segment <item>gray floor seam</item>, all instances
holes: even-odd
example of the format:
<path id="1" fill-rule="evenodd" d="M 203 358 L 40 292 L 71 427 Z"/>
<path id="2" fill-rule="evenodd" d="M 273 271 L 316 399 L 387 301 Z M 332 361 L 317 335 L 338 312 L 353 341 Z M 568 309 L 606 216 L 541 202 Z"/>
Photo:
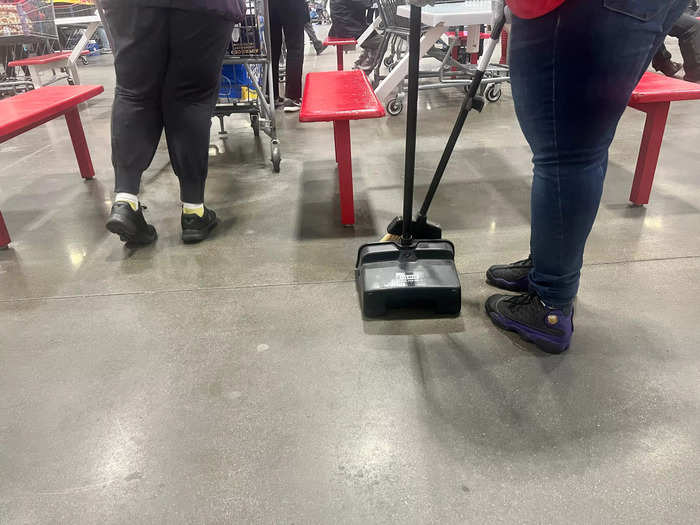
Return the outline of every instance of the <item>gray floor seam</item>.
<path id="1" fill-rule="evenodd" d="M 149 290 L 126 292 L 100 293 L 77 295 L 33 297 L 9 299 L 0 299 L 0 304 L 5 304 L 38 301 L 59 300 L 82 299 L 103 297 L 138 296 L 190 292 L 229 291 L 285 287 L 350 283 L 355 279 L 342 279 L 340 280 L 312 281 L 289 282 L 213 287 Z M 583 268 L 610 265 L 619 265 L 652 262 L 700 259 L 700 255 L 692 255 L 664 258 L 653 258 L 603 262 L 584 264 Z M 460 272 L 459 276 L 468 276 L 482 274 L 485 270 L 480 271 Z"/>

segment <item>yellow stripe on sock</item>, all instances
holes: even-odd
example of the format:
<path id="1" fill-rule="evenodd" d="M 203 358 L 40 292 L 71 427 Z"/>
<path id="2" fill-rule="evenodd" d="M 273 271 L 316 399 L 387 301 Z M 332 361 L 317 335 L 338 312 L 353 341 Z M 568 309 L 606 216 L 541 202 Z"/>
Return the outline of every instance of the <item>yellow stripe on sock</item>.
<path id="1" fill-rule="evenodd" d="M 200 217 L 203 217 L 204 213 L 204 206 L 201 206 L 197 208 L 188 208 L 183 206 L 183 214 L 194 214 Z"/>

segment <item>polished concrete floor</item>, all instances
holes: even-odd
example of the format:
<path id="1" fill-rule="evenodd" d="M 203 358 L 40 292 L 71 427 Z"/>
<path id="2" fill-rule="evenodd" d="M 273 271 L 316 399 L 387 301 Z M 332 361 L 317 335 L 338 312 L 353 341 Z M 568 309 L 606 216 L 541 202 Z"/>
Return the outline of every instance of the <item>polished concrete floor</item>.
<path id="1" fill-rule="evenodd" d="M 281 115 L 282 173 L 271 173 L 266 138 L 256 141 L 243 118 L 229 118 L 223 139 L 213 130 L 207 202 L 221 215 L 222 224 L 210 242 L 188 247 L 179 242 L 178 187 L 163 144 L 143 181 L 142 197 L 160 236 L 155 246 L 129 250 L 103 228 L 111 203 L 109 124 L 113 77 L 110 56 L 82 68 L 84 82 L 104 83 L 106 91 L 81 112 L 98 177 L 81 181 L 63 122 L 54 121 L 0 146 L 0 205 L 15 242 L 0 254 L 0 524 L 247 523 L 697 523 L 700 519 L 700 279 L 700 103 L 673 103 L 650 205 L 633 209 L 627 203 L 644 115 L 627 110 L 612 147 L 605 195 L 586 254 L 574 342 L 566 355 L 549 356 L 496 329 L 484 316 L 481 305 L 492 291 L 483 281 L 485 267 L 527 255 L 531 155 L 516 123 L 509 93 L 470 120 L 454 154 L 432 215 L 456 246 L 463 287 L 463 314 L 457 319 L 370 321 L 362 318 L 352 277 L 357 246 L 379 238 L 390 218 L 400 211 L 404 117 L 352 123 L 358 223 L 354 229 L 340 226 L 330 124 L 300 124 L 295 116 Z M 417 170 L 419 195 L 425 190 L 461 98 L 458 92 L 434 91 L 421 94 Z M 307 56 L 307 69 L 332 69 L 334 58 Z"/>

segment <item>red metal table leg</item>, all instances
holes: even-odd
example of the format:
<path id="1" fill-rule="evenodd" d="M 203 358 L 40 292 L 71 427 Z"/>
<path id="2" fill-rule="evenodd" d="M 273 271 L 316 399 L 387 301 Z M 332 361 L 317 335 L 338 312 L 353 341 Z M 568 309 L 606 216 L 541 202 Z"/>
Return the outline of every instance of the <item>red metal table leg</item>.
<path id="1" fill-rule="evenodd" d="M 508 37 L 508 33 L 504 28 L 501 33 L 501 57 L 498 64 L 507 64 L 507 55 Z"/>
<path id="2" fill-rule="evenodd" d="M 349 120 L 333 121 L 336 148 L 336 154 L 338 161 L 339 184 L 341 211 L 341 222 L 345 225 L 350 225 L 355 224 L 353 194 L 352 169 L 350 132 Z"/>
<path id="3" fill-rule="evenodd" d="M 0 248 L 6 247 L 11 241 L 10 236 L 5 224 L 4 219 L 0 211 Z"/>
<path id="4" fill-rule="evenodd" d="M 90 179 L 94 177 L 94 170 L 79 113 L 77 108 L 65 113 L 65 116 L 81 175 L 84 179 Z"/>
<path id="5" fill-rule="evenodd" d="M 632 106 L 647 113 L 645 125 L 639 151 L 635 174 L 630 196 L 630 201 L 637 205 L 647 204 L 649 199 L 666 123 L 670 102 L 660 102 L 656 103 L 642 104 Z"/>
<path id="6" fill-rule="evenodd" d="M 341 72 L 344 68 L 343 59 L 343 46 L 339 45 L 337 47 L 336 45 L 337 57 L 337 70 Z"/>

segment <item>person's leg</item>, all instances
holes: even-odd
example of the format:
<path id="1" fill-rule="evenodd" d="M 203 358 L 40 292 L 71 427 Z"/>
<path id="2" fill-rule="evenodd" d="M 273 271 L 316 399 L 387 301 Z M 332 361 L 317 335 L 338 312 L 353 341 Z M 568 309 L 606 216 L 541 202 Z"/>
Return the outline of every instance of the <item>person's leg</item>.
<path id="1" fill-rule="evenodd" d="M 686 80 L 696 82 L 700 81 L 700 20 L 684 12 L 673 25 L 669 33 L 670 36 L 677 37 L 683 61 L 683 65 Z"/>
<path id="2" fill-rule="evenodd" d="M 270 12 L 271 55 L 271 57 L 273 76 L 273 83 L 274 99 L 273 104 L 280 98 L 279 90 L 279 73 L 282 44 L 282 25 L 279 17 Z"/>
<path id="3" fill-rule="evenodd" d="M 584 247 L 599 206 L 607 164 L 607 151 L 630 95 L 671 25 L 685 6 L 685 0 L 668 3 L 652 3 L 652 13 L 645 3 L 634 4 L 627 13 L 606 8 L 602 3 L 579 0 L 568 0 L 561 7 L 538 19 L 526 20 L 514 17 L 510 42 L 512 91 L 518 120 L 533 152 L 534 173 L 531 200 L 531 250 L 533 267 L 529 275 L 529 288 L 538 301 L 518 299 L 509 302 L 500 295 L 487 301 L 487 311 L 500 326 L 517 332 L 551 351 L 564 351 L 568 346 L 572 329 L 571 304 L 577 292 Z M 552 321 L 552 326 L 539 326 L 540 332 L 533 333 L 529 321 L 541 324 Z M 584 74 L 579 67 L 583 62 L 588 66 Z"/>
<path id="4" fill-rule="evenodd" d="M 379 51 L 383 42 L 383 37 L 376 32 L 374 32 L 361 44 L 362 52 L 354 64 L 354 68 L 362 69 L 367 72 L 371 71 L 376 65 Z"/>
<path id="5" fill-rule="evenodd" d="M 285 92 L 286 98 L 296 101 L 300 101 L 302 97 L 302 81 L 304 52 L 304 23 L 293 20 L 283 20 L 282 23 L 287 52 L 286 71 L 286 81 Z"/>
<path id="6" fill-rule="evenodd" d="M 150 165 L 158 144 L 162 130 L 161 94 L 168 56 L 168 31 L 166 11 L 156 8 L 143 8 L 121 7 L 107 10 L 105 14 L 114 39 L 114 62 L 116 77 L 115 97 L 112 109 L 112 161 L 115 172 L 115 191 L 138 194 L 142 172 Z"/>
<path id="7" fill-rule="evenodd" d="M 155 231 L 152 226 L 146 224 L 138 199 L 141 177 L 152 161 L 162 132 L 161 93 L 168 56 L 168 23 L 163 8 L 123 7 L 105 10 L 105 15 L 114 39 L 114 64 L 116 76 L 115 95 L 112 110 L 111 135 L 112 159 L 115 175 L 115 202 L 107 222 L 107 229 L 121 236 L 122 240 L 136 242 L 149 242 L 155 239 Z"/>
<path id="8" fill-rule="evenodd" d="M 102 27 L 98 27 L 96 31 L 96 37 L 100 41 L 101 53 L 111 53 L 111 45 L 107 36 L 105 29 Z"/>
<path id="9" fill-rule="evenodd" d="M 234 23 L 211 15 L 175 9 L 170 9 L 168 15 L 170 22 L 169 60 L 163 90 L 162 101 L 166 138 L 173 169 L 180 181 L 181 199 L 183 203 L 183 240 L 196 241 L 204 239 L 216 223 L 214 213 L 204 208 L 204 191 L 208 168 L 208 154 L 212 114 L 220 84 L 221 68 L 225 51 L 231 37 Z M 195 225 L 201 222 L 201 236 L 188 238 L 188 231 L 200 229 L 186 225 L 188 214 Z"/>
<path id="10" fill-rule="evenodd" d="M 682 65 L 672 60 L 672 55 L 667 49 L 663 43 L 652 59 L 652 67 L 656 70 L 661 72 L 665 75 L 673 78 L 682 67 Z"/>
<path id="11" fill-rule="evenodd" d="M 325 49 L 322 43 L 315 33 L 312 23 L 309 21 L 304 25 L 304 29 L 306 33 L 309 37 L 318 55 Z"/>

